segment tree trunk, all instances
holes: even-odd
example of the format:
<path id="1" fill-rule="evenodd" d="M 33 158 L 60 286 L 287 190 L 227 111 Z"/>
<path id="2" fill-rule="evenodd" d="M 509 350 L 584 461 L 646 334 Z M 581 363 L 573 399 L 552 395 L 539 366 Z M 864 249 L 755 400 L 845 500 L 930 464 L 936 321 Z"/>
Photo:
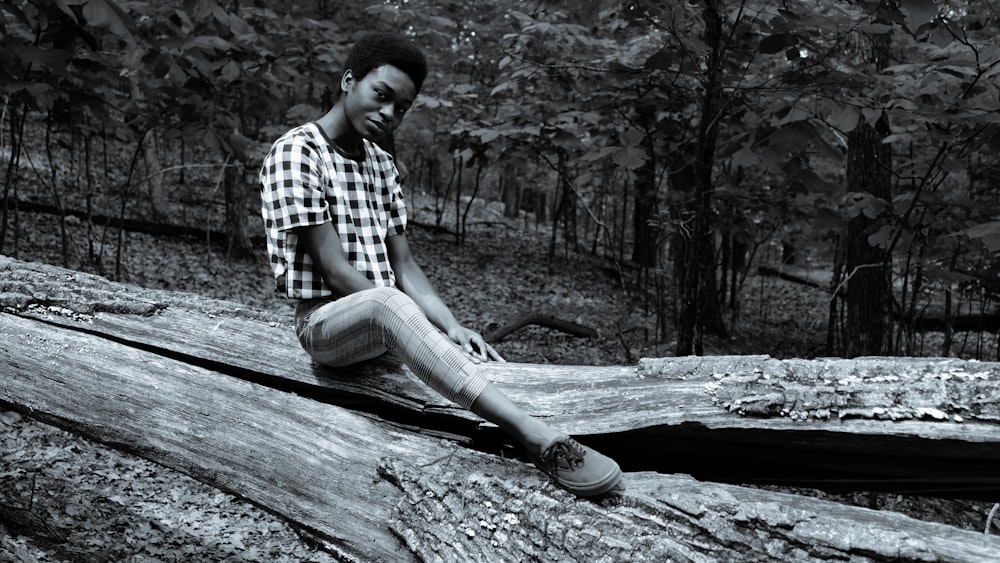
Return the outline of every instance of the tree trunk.
<path id="1" fill-rule="evenodd" d="M 577 216 L 577 200 L 575 191 L 569 180 L 570 174 L 566 162 L 566 154 L 560 150 L 558 155 L 557 170 L 557 187 L 555 191 L 558 199 L 556 224 L 561 219 L 563 224 L 564 242 L 566 249 L 575 252 L 579 252 Z"/>
<path id="2" fill-rule="evenodd" d="M 0 316 L 0 403 L 175 469 L 274 511 L 315 536 L 326 549 L 347 561 L 475 560 L 764 561 L 992 561 L 1000 548 L 1000 539 L 884 512 L 851 507 L 809 497 L 698 481 L 688 476 L 653 473 L 650 464 L 674 465 L 683 460 L 659 433 L 672 426 L 687 434 L 686 447 L 713 452 L 715 465 L 752 473 L 756 464 L 731 445 L 742 442 L 765 451 L 782 432 L 796 435 L 779 461 L 791 469 L 833 443 L 881 442 L 863 455 L 835 455 L 824 461 L 828 468 L 879 474 L 919 454 L 940 458 L 935 466 L 906 466 L 941 487 L 955 484 L 941 473 L 970 470 L 977 459 L 990 469 L 978 477 L 989 481 L 997 495 L 1000 364 L 895 359 L 780 361 L 762 357 L 651 359 L 636 367 L 574 367 L 490 364 L 488 373 L 509 396 L 555 424 L 589 443 L 624 444 L 618 453 L 627 472 L 623 488 L 595 501 L 579 500 L 553 486 L 526 461 L 481 452 L 496 431 L 471 414 L 427 393 L 405 370 L 386 362 L 338 371 L 310 369 L 287 324 L 271 315 L 196 296 L 136 289 L 61 269 L 2 259 L 3 306 Z M 369 412 L 358 414 L 323 401 L 335 401 Z M 888 401 L 897 409 L 878 411 L 868 406 Z M 979 458 L 962 457 L 967 448 L 979 448 Z M 966 421 L 953 421 L 960 409 Z"/>
<path id="3" fill-rule="evenodd" d="M 245 180 L 244 165 L 239 159 L 233 159 L 226 168 L 224 172 L 226 211 L 225 224 L 226 234 L 227 254 L 232 257 L 245 257 L 253 255 L 256 248 L 251 243 L 249 233 L 248 196 L 251 192 Z"/>
<path id="4" fill-rule="evenodd" d="M 870 242 L 869 237 L 884 221 L 882 217 L 871 218 L 862 213 L 849 220 L 846 243 L 846 322 L 842 339 L 845 345 L 844 356 L 849 357 L 883 354 L 887 352 L 891 333 L 889 317 L 892 297 L 890 258 L 886 251 Z M 881 141 L 887 134 L 867 124 L 859 124 L 848 136 L 847 192 L 866 192 L 885 201 L 891 201 L 891 147 Z"/>
<path id="5" fill-rule="evenodd" d="M 843 356 L 848 357 L 885 354 L 890 351 L 892 330 L 889 315 L 892 301 L 891 254 L 868 239 L 887 221 L 884 216 L 870 217 L 861 213 L 849 220 L 844 244 L 846 321 L 842 328 Z M 847 149 L 846 188 L 847 193 L 867 193 L 885 202 L 892 202 L 892 170 L 891 145 L 881 142 L 891 133 L 887 115 L 883 113 L 873 124 L 863 121 L 848 133 Z M 858 59 L 870 64 L 876 70 L 882 70 L 889 62 L 888 50 L 891 44 L 891 35 L 855 32 Z"/>
<path id="6" fill-rule="evenodd" d="M 154 219 L 162 219 L 164 215 L 165 203 L 166 199 L 163 184 L 162 167 L 159 159 L 157 139 L 155 129 L 148 132 L 149 137 L 143 145 L 143 155 L 146 166 L 146 180 L 148 187 L 148 198 L 150 205 L 150 210 Z M 130 76 L 128 81 L 131 98 L 136 104 L 145 105 L 144 93 L 140 90 L 135 76 Z"/>
<path id="7" fill-rule="evenodd" d="M 521 204 L 521 178 L 524 177 L 520 170 L 523 167 L 518 165 L 521 159 L 508 158 L 503 161 L 500 174 L 501 192 L 501 197 L 504 204 L 504 217 L 508 219 L 518 219 Z"/>
<path id="8" fill-rule="evenodd" d="M 651 134 L 647 134 L 643 143 L 648 159 L 635 172 L 635 204 L 633 210 L 633 225 L 634 241 L 631 261 L 646 268 L 656 268 L 658 252 L 662 229 L 659 216 L 660 196 L 656 180 L 657 161 L 656 156 L 656 148 Z M 655 107 L 643 106 L 637 109 L 640 126 L 649 131 L 655 130 Z"/>
<path id="9" fill-rule="evenodd" d="M 718 129 L 718 112 L 723 111 L 721 100 L 722 46 L 722 15 L 714 0 L 706 0 L 703 15 L 706 27 L 705 39 L 710 51 L 703 87 L 703 94 L 693 173 L 694 203 L 693 232 L 687 244 L 685 275 L 682 286 L 683 296 L 680 309 L 676 355 L 704 354 L 704 336 L 708 333 L 725 336 L 726 330 L 718 300 L 713 223 L 712 194 L 714 190 L 713 177 Z"/>

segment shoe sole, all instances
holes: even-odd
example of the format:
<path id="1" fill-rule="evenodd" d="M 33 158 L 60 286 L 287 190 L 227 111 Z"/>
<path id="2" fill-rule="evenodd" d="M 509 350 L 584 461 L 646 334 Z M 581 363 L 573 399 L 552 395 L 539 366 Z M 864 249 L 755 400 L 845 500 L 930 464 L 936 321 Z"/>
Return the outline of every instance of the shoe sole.
<path id="1" fill-rule="evenodd" d="M 614 471 L 609 472 L 609 474 L 599 481 L 584 485 L 580 485 L 557 481 L 560 485 L 568 491 L 579 496 L 597 496 L 606 493 L 616 487 L 621 480 L 623 475 L 620 468 L 616 467 Z"/>

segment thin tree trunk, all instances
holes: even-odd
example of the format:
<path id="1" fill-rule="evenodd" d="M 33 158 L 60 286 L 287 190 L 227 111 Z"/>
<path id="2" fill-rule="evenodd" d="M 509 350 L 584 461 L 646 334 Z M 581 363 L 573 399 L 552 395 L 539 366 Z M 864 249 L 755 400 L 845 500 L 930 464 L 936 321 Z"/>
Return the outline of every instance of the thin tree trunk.
<path id="1" fill-rule="evenodd" d="M 254 250 L 249 237 L 248 202 L 248 196 L 250 192 L 245 183 L 244 164 L 240 159 L 234 157 L 226 168 L 224 174 L 226 209 L 226 217 L 225 221 L 227 237 L 227 252 L 230 257 L 243 257 L 250 256 Z"/>
<path id="2" fill-rule="evenodd" d="M 22 113 L 18 117 L 18 112 L 11 107 L 10 117 L 11 154 L 8 161 L 3 193 L 3 201 L 2 220 L 0 220 L 0 252 L 16 257 L 18 253 L 18 203 L 17 178 L 23 141 L 24 125 L 27 115 L 27 108 L 22 104 Z M 5 250 L 6 234 L 11 223 L 13 223 L 13 250 Z M 11 221 L 10 210 L 13 209 L 13 221 Z"/>
<path id="3" fill-rule="evenodd" d="M 58 212 L 60 223 L 60 231 L 62 262 L 63 267 L 69 267 L 69 236 L 67 230 L 66 217 L 66 213 L 61 200 L 59 188 L 59 180 L 58 169 L 55 156 L 52 151 L 52 138 L 51 138 L 53 118 L 53 110 L 49 110 L 46 117 L 45 144 L 46 155 L 49 162 L 50 176 L 49 175 L 50 188 L 52 195 L 52 200 Z"/>
<path id="4" fill-rule="evenodd" d="M 890 257 L 885 250 L 869 242 L 869 236 L 881 223 L 880 218 L 871 218 L 862 213 L 849 221 L 846 242 L 846 322 L 843 339 L 846 357 L 887 354 L 890 333 L 891 275 Z M 884 201 L 891 201 L 891 147 L 881 141 L 887 134 L 887 123 L 878 128 L 867 124 L 859 124 L 848 136 L 847 192 L 866 192 Z"/>
<path id="5" fill-rule="evenodd" d="M 718 112 L 722 111 L 721 86 L 722 27 L 723 19 L 715 0 L 706 0 L 704 14 L 706 43 L 711 50 L 706 71 L 693 175 L 694 199 L 694 230 L 688 246 L 681 315 L 683 326 L 678 327 L 677 355 L 704 354 L 704 334 L 711 333 L 723 336 L 726 332 L 718 300 L 714 240 L 712 236 L 712 210 L 713 172 L 718 130 Z"/>
<path id="6" fill-rule="evenodd" d="M 165 195 L 163 187 L 163 178 L 161 172 L 162 168 L 158 154 L 157 140 L 155 130 L 148 131 L 149 137 L 143 146 L 143 156 L 146 166 L 146 180 L 148 184 L 148 195 L 151 213 L 154 218 L 163 218 L 165 203 Z M 132 100 L 140 104 L 144 102 L 144 97 L 135 80 L 129 80 L 129 89 Z"/>
<path id="7" fill-rule="evenodd" d="M 656 180 L 656 170 L 657 160 L 651 132 L 643 141 L 647 156 L 645 163 L 635 171 L 635 203 L 633 211 L 633 224 L 634 240 L 631 261 L 646 268 L 655 268 L 657 264 L 658 246 L 662 231 L 657 221 L 660 206 Z M 648 132 L 654 129 L 655 112 L 653 107 L 643 106 L 637 110 L 640 127 Z"/>
<path id="8" fill-rule="evenodd" d="M 884 221 L 883 217 L 869 217 L 861 213 L 849 220 L 845 242 L 845 274 L 846 320 L 842 336 L 844 357 L 886 354 L 891 344 L 891 329 L 890 310 L 892 298 L 891 253 L 870 242 L 869 238 Z M 846 180 L 846 192 L 851 193 L 866 193 L 888 203 L 892 200 L 891 145 L 882 142 L 891 133 L 887 115 L 883 113 L 873 124 L 863 121 L 848 133 Z M 869 63 L 876 70 L 885 68 L 892 35 L 855 33 L 858 60 Z"/>

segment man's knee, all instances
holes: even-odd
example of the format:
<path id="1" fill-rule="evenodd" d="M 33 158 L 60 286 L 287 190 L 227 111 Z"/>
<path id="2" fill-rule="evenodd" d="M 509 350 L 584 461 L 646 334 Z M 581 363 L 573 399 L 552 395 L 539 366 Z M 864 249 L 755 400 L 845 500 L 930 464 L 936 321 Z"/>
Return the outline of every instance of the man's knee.
<path id="1" fill-rule="evenodd" d="M 413 299 L 397 288 L 391 287 L 382 287 L 365 291 L 368 302 L 372 308 L 372 316 L 377 320 L 382 320 L 392 316 L 399 315 L 409 316 L 414 312 L 420 311 L 419 307 L 413 300 Z"/>
<path id="2" fill-rule="evenodd" d="M 388 306 L 395 305 L 402 301 L 412 301 L 412 299 L 400 290 L 394 287 L 379 287 L 367 291 L 366 293 L 372 301 L 384 306 Z"/>

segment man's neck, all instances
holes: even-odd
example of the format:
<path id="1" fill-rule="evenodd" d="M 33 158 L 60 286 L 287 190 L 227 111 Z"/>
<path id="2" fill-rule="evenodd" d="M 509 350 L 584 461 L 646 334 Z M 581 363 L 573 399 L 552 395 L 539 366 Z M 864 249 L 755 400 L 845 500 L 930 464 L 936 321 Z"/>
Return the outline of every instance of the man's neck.
<path id="1" fill-rule="evenodd" d="M 338 103 L 321 118 L 316 122 L 334 145 L 334 148 L 344 155 L 353 158 L 358 158 L 364 155 L 364 146 L 362 137 L 356 132 L 344 113 L 342 106 Z"/>

